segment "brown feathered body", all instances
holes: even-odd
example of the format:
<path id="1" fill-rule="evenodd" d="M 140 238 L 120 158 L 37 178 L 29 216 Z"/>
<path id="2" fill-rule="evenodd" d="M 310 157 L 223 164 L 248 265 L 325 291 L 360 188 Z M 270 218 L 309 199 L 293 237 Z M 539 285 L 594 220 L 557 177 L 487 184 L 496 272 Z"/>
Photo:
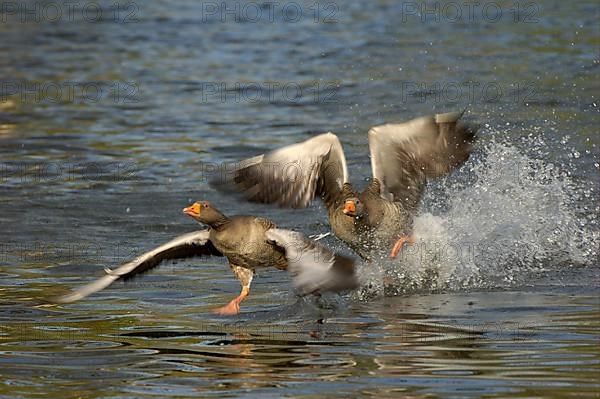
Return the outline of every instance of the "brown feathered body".
<path id="1" fill-rule="evenodd" d="M 338 199 L 327 208 L 330 223 L 333 233 L 352 248 L 356 253 L 364 259 L 372 259 L 380 249 L 386 249 L 396 241 L 398 237 L 410 233 L 413 221 L 414 213 L 406 209 L 400 202 L 391 202 L 384 199 L 379 195 L 380 189 L 380 182 L 374 178 L 362 193 L 355 192 L 350 184 L 346 183 Z M 364 207 L 363 213 L 355 217 L 351 217 L 343 213 L 343 203 L 350 198 L 358 198 Z"/>
<path id="2" fill-rule="evenodd" d="M 231 265 L 252 269 L 264 267 L 275 267 L 282 270 L 287 269 L 287 261 L 285 255 L 285 251 L 280 247 L 270 243 L 266 236 L 267 230 L 278 227 L 272 221 L 262 218 L 251 216 L 240 215 L 229 218 L 224 223 L 210 229 L 209 239 L 214 246 L 228 259 Z"/>

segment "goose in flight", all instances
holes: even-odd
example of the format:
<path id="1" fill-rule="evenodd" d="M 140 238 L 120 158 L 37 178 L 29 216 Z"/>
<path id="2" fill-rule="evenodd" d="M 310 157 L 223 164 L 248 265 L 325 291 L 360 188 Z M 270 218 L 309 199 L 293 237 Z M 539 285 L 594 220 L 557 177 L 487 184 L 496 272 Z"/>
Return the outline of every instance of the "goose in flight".
<path id="1" fill-rule="evenodd" d="M 405 243 L 411 243 L 411 229 L 427 180 L 447 174 L 468 159 L 476 136 L 476 128 L 460 122 L 463 112 L 456 112 L 421 117 L 402 123 L 386 124 L 370 128 L 368 135 L 373 179 L 362 193 L 356 192 L 349 180 L 346 159 L 339 139 L 334 133 L 327 133 L 243 161 L 230 173 L 224 184 L 245 195 L 250 202 L 273 203 L 283 207 L 305 208 L 316 198 L 320 198 L 327 209 L 330 225 L 335 235 L 346 243 L 364 259 L 371 259 L 380 252 L 388 253 L 395 258 Z"/>

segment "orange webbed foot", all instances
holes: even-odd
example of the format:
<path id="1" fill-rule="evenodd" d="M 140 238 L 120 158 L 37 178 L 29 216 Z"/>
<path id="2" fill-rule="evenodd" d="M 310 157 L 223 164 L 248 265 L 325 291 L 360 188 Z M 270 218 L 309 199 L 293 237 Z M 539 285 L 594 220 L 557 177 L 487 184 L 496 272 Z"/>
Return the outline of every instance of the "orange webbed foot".
<path id="1" fill-rule="evenodd" d="M 413 245 L 414 241 L 412 237 L 408 235 L 402 235 L 396 242 L 393 247 L 390 253 L 390 258 L 395 258 L 398 254 L 402 248 L 404 244 Z"/>
<path id="2" fill-rule="evenodd" d="M 236 300 L 238 299 L 235 299 L 231 301 L 226 305 L 215 309 L 212 312 L 221 315 L 227 316 L 234 315 L 238 314 L 240 312 L 240 308 L 239 301 Z"/>

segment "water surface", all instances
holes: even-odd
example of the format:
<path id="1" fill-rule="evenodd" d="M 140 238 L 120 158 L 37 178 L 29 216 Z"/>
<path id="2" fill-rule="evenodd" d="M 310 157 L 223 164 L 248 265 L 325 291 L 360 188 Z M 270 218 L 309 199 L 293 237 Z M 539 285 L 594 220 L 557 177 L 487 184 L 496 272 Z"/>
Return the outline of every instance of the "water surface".
<path id="1" fill-rule="evenodd" d="M 456 22 L 451 14 L 420 15 L 422 3 L 380 1 L 341 3 L 281 2 L 270 19 L 268 5 L 261 5 L 261 19 L 248 14 L 257 3 L 229 2 L 230 15 L 209 7 L 215 3 L 162 1 L 139 3 L 98 2 L 102 18 L 77 12 L 49 22 L 48 2 L 21 2 L 41 12 L 24 17 L 18 11 L 0 14 L 0 190 L 0 396 L 8 398 L 56 397 L 73 398 L 336 396 L 423 397 L 598 397 L 600 365 L 598 239 L 600 45 L 597 2 L 494 2 L 502 17 L 477 12 Z M 353 180 L 366 185 L 370 174 L 366 132 L 371 125 L 464 108 L 467 120 L 481 124 L 481 137 L 473 156 L 456 174 L 430 185 L 416 229 L 418 244 L 407 250 L 399 261 L 360 265 L 364 288 L 343 298 L 297 299 L 286 274 L 275 270 L 261 271 L 239 317 L 220 318 L 209 312 L 237 295 L 239 285 L 221 259 L 188 260 L 164 266 L 136 281 L 114 286 L 79 303 L 56 307 L 40 307 L 40 298 L 66 292 L 143 251 L 197 227 L 180 209 L 195 200 L 208 199 L 230 214 L 249 213 L 271 218 L 281 226 L 312 234 L 330 231 L 321 204 L 294 211 L 244 204 L 208 186 L 207 171 L 221 170 L 226 164 L 330 130 L 342 139 Z M 324 241 L 339 251 L 349 250 L 332 236 Z M 280 13 L 293 7 L 302 15 Z"/>

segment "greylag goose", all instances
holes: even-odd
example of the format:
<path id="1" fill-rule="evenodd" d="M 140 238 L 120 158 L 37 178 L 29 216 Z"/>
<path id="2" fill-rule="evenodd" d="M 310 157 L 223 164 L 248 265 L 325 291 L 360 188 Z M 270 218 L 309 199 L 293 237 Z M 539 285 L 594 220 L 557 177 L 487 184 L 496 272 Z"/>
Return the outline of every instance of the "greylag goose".
<path id="1" fill-rule="evenodd" d="M 411 243 L 411 229 L 427 179 L 435 178 L 448 173 L 468 159 L 475 139 L 476 128 L 460 122 L 463 111 L 421 117 L 402 123 L 387 124 L 372 127 L 368 133 L 373 178 L 365 190 L 359 194 L 349 182 L 346 160 L 340 141 L 336 135 L 330 132 L 243 161 L 232 171 L 225 183 L 243 194 L 248 200 L 263 203 L 274 203 L 284 207 L 301 208 L 307 207 L 315 197 L 321 198 L 326 207 L 332 231 L 364 259 L 371 259 L 376 252 L 384 251 L 394 258 L 405 243 Z"/>
<path id="2" fill-rule="evenodd" d="M 106 275 L 74 291 L 54 300 L 55 303 L 69 303 L 83 298 L 108 286 L 115 281 L 130 279 L 157 266 L 163 261 L 198 256 L 225 256 L 234 274 L 242 285 L 241 293 L 226 305 L 215 310 L 219 314 L 230 315 L 239 313 L 241 302 L 248 296 L 255 269 L 273 266 L 291 273 L 296 290 L 300 295 L 317 294 L 329 291 L 336 292 L 356 288 L 358 284 L 354 269 L 354 260 L 339 254 L 335 254 L 325 247 L 294 231 L 279 229 L 269 220 L 252 216 L 237 216 L 227 217 L 207 201 L 201 201 L 183 209 L 184 213 L 201 223 L 207 225 L 208 229 L 184 234 L 160 246 L 113 270 L 106 269 Z"/>

